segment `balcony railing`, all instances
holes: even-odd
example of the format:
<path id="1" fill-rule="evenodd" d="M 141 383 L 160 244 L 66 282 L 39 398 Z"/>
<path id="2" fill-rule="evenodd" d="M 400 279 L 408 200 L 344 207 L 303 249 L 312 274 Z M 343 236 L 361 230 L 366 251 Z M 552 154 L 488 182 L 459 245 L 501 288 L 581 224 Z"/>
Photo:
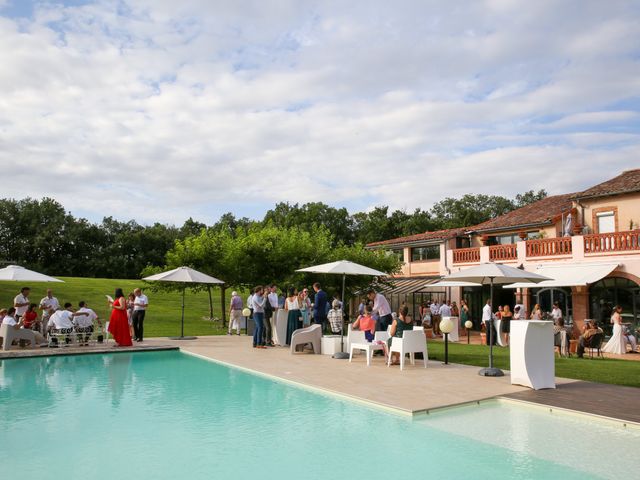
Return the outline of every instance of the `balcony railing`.
<path id="1" fill-rule="evenodd" d="M 614 252 L 620 252 L 640 250 L 640 230 L 617 232 L 608 233 L 584 235 L 584 249 L 585 253 Z"/>
<path id="2" fill-rule="evenodd" d="M 572 242 L 571 237 L 557 237 L 559 238 L 535 239 L 526 241 L 526 256 L 529 257 L 553 256 L 566 255 L 571 255 L 572 251 Z"/>
<path id="3" fill-rule="evenodd" d="M 467 248 L 457 249 L 452 251 L 453 255 L 453 263 L 479 263 L 480 259 L 480 247 L 473 247 L 471 248 Z"/>
<path id="4" fill-rule="evenodd" d="M 514 260 L 517 259 L 517 244 L 505 244 L 503 245 L 493 245 L 489 246 L 489 257 L 490 261 Z"/>

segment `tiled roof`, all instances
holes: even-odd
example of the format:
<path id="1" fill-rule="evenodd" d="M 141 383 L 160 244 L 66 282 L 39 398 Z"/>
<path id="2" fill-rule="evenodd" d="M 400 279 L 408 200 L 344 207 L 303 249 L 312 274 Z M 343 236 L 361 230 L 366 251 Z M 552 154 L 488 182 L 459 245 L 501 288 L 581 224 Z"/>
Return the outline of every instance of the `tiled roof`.
<path id="1" fill-rule="evenodd" d="M 401 237 L 382 241 L 374 242 L 367 244 L 368 247 L 387 245 L 393 245 L 408 244 L 412 243 L 443 240 L 464 234 L 465 229 L 447 229 L 445 230 L 441 230 L 430 232 L 426 232 L 409 236 Z"/>
<path id="2" fill-rule="evenodd" d="M 606 196 L 640 191 L 640 168 L 626 171 L 614 178 L 594 186 L 582 192 L 576 193 L 572 198 L 584 198 Z"/>
<path id="3" fill-rule="evenodd" d="M 565 194 L 561 195 L 551 196 L 482 223 L 472 227 L 468 227 L 465 231 L 473 231 L 477 232 L 507 229 L 523 226 L 534 226 L 550 224 L 554 222 L 556 218 L 572 209 L 572 198 L 574 194 Z"/>

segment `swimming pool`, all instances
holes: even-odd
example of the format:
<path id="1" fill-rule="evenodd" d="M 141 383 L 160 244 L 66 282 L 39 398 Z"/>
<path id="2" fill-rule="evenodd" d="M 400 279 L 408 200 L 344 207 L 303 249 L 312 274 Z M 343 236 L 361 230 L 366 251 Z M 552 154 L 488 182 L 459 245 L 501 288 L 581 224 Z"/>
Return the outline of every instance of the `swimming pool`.
<path id="1" fill-rule="evenodd" d="M 627 475 L 640 438 L 640 431 L 563 415 L 553 415 L 531 408 L 496 403 L 456 409 L 412 419 L 286 385 L 174 351 L 50 357 L 0 361 L 0 472 L 11 474 L 7 478 L 42 479 L 126 479 L 229 478 L 328 479 L 345 477 L 375 479 L 404 478 L 564 478 L 620 478 Z M 585 456 L 584 445 L 596 447 L 594 455 Z"/>

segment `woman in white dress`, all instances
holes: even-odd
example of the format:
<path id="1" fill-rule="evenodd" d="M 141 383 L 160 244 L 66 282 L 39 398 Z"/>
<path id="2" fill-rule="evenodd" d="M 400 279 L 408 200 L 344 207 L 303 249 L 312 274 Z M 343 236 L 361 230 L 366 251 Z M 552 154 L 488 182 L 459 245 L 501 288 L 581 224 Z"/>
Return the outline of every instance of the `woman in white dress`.
<path id="1" fill-rule="evenodd" d="M 619 305 L 615 305 L 614 312 L 611 318 L 611 323 L 613 323 L 613 332 L 612 336 L 605 346 L 602 349 L 603 352 L 617 354 L 626 354 L 626 340 L 623 335 L 622 320 L 621 313 L 622 309 Z"/>

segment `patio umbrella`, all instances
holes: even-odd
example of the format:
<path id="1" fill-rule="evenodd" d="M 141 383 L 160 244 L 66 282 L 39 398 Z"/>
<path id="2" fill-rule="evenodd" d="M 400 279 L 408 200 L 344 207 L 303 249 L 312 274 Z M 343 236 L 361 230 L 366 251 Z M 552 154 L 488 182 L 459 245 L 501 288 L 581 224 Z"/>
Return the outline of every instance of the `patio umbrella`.
<path id="1" fill-rule="evenodd" d="M 381 276 L 385 276 L 386 273 L 346 260 L 339 261 L 313 266 L 296 270 L 298 272 L 332 274 L 337 274 L 342 275 L 342 300 L 343 310 L 345 303 L 345 283 L 347 275 L 358 275 Z M 344 329 L 341 329 L 341 351 L 333 355 L 333 358 L 342 359 L 346 359 L 350 356 L 344 350 L 344 339 L 343 337 Z"/>
<path id="2" fill-rule="evenodd" d="M 566 218 L 564 225 L 564 230 L 563 235 L 564 237 L 571 236 L 571 234 L 573 227 L 573 218 L 571 213 L 569 213 Z"/>
<path id="3" fill-rule="evenodd" d="M 494 284 L 505 284 L 517 282 L 529 282 L 535 284 L 549 279 L 550 278 L 506 265 L 493 263 L 485 263 L 463 270 L 454 273 L 443 278 L 444 281 L 458 281 L 471 282 L 484 285 L 489 283 L 491 304 L 493 307 L 493 288 Z M 505 374 L 499 369 L 493 367 L 493 342 L 491 337 L 493 329 L 493 314 L 488 322 L 490 351 L 489 362 L 489 367 L 481 369 L 478 373 L 482 376 L 502 376 Z"/>
<path id="4" fill-rule="evenodd" d="M 182 295 L 181 333 L 180 337 L 170 337 L 171 339 L 182 340 L 190 340 L 197 338 L 193 336 L 184 337 L 184 319 L 185 297 L 186 283 L 201 284 L 224 284 L 225 282 L 185 266 L 183 266 L 173 270 L 157 274 L 143 278 L 143 280 L 150 281 L 176 282 L 184 284 Z"/>
<path id="5" fill-rule="evenodd" d="M 33 271 L 17 265 L 10 265 L 0 270 L 0 280 L 9 281 L 39 282 L 59 282 L 63 283 L 63 281 L 56 278 Z"/>

